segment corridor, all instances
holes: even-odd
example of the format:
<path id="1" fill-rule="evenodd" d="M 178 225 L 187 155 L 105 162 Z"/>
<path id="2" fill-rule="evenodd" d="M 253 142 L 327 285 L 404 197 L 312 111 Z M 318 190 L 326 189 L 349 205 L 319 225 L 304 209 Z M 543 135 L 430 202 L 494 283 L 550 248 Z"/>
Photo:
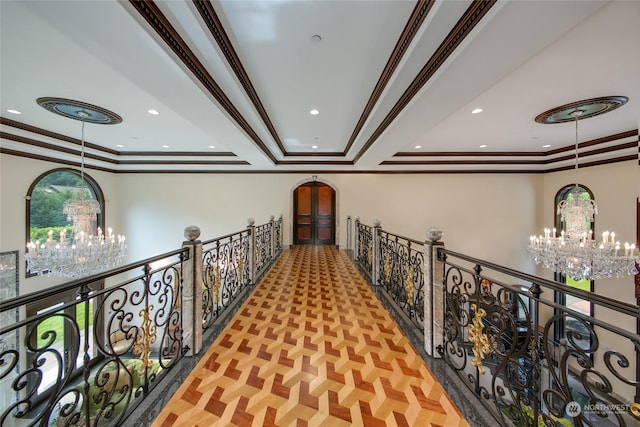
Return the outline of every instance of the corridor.
<path id="1" fill-rule="evenodd" d="M 464 426 L 469 425 L 455 406 L 345 253 L 332 246 L 297 246 L 293 249 L 285 251 L 234 316 L 152 424 L 156 427 L 181 426 L 357 426 Z"/>

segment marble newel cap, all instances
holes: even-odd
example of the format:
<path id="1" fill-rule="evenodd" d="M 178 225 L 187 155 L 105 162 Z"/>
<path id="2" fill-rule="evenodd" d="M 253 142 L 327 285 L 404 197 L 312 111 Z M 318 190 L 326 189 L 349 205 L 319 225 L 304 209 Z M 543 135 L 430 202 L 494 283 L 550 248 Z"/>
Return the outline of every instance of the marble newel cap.
<path id="1" fill-rule="evenodd" d="M 427 238 L 431 241 L 434 242 L 438 241 L 442 239 L 443 233 L 442 229 L 436 228 L 437 227 L 432 227 L 427 230 L 426 234 Z"/>
<path id="2" fill-rule="evenodd" d="M 195 226 L 191 225 L 193 226 L 187 226 L 184 231 L 184 236 L 187 240 L 192 241 L 196 240 L 200 237 L 201 231 L 199 227 Z"/>

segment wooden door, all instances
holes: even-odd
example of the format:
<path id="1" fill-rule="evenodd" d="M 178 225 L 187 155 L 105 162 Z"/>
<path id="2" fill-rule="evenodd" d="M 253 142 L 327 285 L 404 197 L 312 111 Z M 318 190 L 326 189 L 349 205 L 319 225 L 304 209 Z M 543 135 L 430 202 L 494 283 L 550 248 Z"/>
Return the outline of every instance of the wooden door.
<path id="1" fill-rule="evenodd" d="M 321 183 L 314 182 L 304 184 L 297 188 L 294 193 L 294 244 L 308 244 L 331 245 L 335 244 L 335 191 L 329 186 Z"/>

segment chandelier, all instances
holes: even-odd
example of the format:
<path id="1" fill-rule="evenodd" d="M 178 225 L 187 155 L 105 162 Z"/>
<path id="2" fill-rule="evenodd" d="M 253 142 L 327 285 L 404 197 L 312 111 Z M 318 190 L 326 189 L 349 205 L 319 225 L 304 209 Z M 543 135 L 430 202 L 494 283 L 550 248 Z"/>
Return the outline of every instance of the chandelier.
<path id="1" fill-rule="evenodd" d="M 622 277 L 639 273 L 634 266 L 640 259 L 636 254 L 636 245 L 627 243 L 621 245 L 614 232 L 604 231 L 600 239 L 594 236 L 591 226 L 598 212 L 597 203 L 576 183 L 565 199 L 558 204 L 557 213 L 564 225 L 559 234 L 556 228 L 544 228 L 544 235 L 530 236 L 528 248 L 529 255 L 534 262 L 563 275 L 579 280 L 594 280 L 611 277 Z M 544 113 L 536 117 L 536 121 L 542 123 L 553 123 L 566 122 L 571 120 L 575 122 L 575 164 L 574 168 L 577 178 L 578 164 L 578 120 L 612 110 L 626 103 L 627 97 L 610 97 L 592 99 L 562 106 Z"/>
<path id="2" fill-rule="evenodd" d="M 49 230 L 47 240 L 43 242 L 37 241 L 28 243 L 25 256 L 27 263 L 27 271 L 32 274 L 45 274 L 73 278 L 79 278 L 102 272 L 124 263 L 126 259 L 126 236 L 114 234 L 110 227 L 105 234 L 100 227 L 94 228 L 97 222 L 97 215 L 101 213 L 101 207 L 99 201 L 87 197 L 91 192 L 84 178 L 84 165 L 85 149 L 84 132 L 85 122 L 108 124 L 120 123 L 122 119 L 114 113 L 92 105 L 76 101 L 56 98 L 39 98 L 38 103 L 48 110 L 60 115 L 82 121 L 80 186 L 75 189 L 75 197 L 64 203 L 63 212 L 72 224 L 72 236 L 67 236 L 65 230 L 59 232 L 59 236 L 54 236 L 53 230 Z"/>

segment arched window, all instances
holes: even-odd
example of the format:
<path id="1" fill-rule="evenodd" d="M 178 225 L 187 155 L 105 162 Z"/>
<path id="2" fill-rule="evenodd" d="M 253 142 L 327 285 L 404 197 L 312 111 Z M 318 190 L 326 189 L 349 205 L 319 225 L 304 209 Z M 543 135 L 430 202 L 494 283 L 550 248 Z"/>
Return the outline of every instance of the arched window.
<path id="1" fill-rule="evenodd" d="M 80 192 L 84 192 L 84 198 L 96 200 L 100 205 L 100 212 L 95 221 L 86 225 L 87 229 L 95 232 L 99 226 L 104 229 L 104 195 L 96 181 L 85 173 L 83 186 L 80 171 L 68 168 L 59 168 L 47 172 L 36 178 L 30 187 L 26 199 L 26 227 L 25 242 L 46 241 L 50 233 L 53 240 L 59 241 L 61 231 L 65 230 L 67 238 L 73 238 L 72 221 L 63 213 L 65 201 L 79 198 Z M 89 327 L 96 329 L 93 320 L 95 314 L 93 310 L 93 299 L 88 308 L 88 313 L 84 304 L 72 305 L 65 308 L 61 307 L 77 299 L 76 290 L 70 290 L 26 305 L 26 316 L 33 316 L 47 312 L 59 312 L 68 317 L 77 319 L 77 325 L 84 329 L 85 317 L 89 317 Z M 84 337 L 88 335 L 91 341 L 89 345 L 92 358 L 98 355 L 96 347 L 93 343 L 94 334 L 85 334 L 83 330 L 75 331 L 68 322 L 63 322 L 62 317 L 53 317 L 41 323 L 38 327 L 45 331 L 56 330 L 56 340 L 51 347 L 62 356 L 65 364 L 75 363 L 66 359 L 67 355 L 66 349 L 73 344 L 74 334 L 80 341 L 80 348 L 84 348 Z M 55 384 L 55 378 L 44 378 L 38 387 L 36 400 L 48 398 L 51 389 Z M 83 354 L 79 352 L 79 357 L 75 362 L 76 370 L 80 371 L 84 365 Z M 102 289 L 104 282 L 94 282 L 91 286 L 94 291 Z M 42 369 L 47 370 L 47 364 L 53 365 L 52 358 Z M 27 272 L 25 277 L 31 277 L 36 274 Z"/>
<path id="2" fill-rule="evenodd" d="M 593 303 L 561 292 L 556 292 L 555 298 L 556 302 L 585 315 L 592 316 L 593 312 Z M 571 200 L 575 193 L 571 191 L 576 187 L 576 183 L 564 187 L 557 192 L 555 199 L 554 211 L 555 219 L 555 226 L 558 232 L 563 231 L 565 224 L 561 222 L 560 216 L 557 212 L 558 205 L 564 200 Z M 588 279 L 578 280 L 556 273 L 555 280 L 564 283 L 569 287 L 576 288 L 586 291 L 593 292 L 594 282 Z M 575 330 L 581 332 L 579 329 L 574 329 L 574 326 L 580 327 L 579 322 L 573 322 L 572 318 L 557 327 L 556 338 L 558 339 L 565 338 L 567 330 Z M 586 200 L 593 199 L 593 193 L 586 186 L 578 185 L 580 197 Z M 595 236 L 595 221 L 591 221 L 587 229 L 592 231 Z M 590 335 L 582 333 L 583 337 Z"/>
<path id="3" fill-rule="evenodd" d="M 34 181 L 29 189 L 26 199 L 26 219 L 25 242 L 46 241 L 50 235 L 53 240 L 59 240 L 61 232 L 65 231 L 67 238 L 72 238 L 72 223 L 63 211 L 64 203 L 77 197 L 83 191 L 86 198 L 95 200 L 100 204 L 101 212 L 97 216 L 95 223 L 86 225 L 95 232 L 99 226 L 104 230 L 104 196 L 96 181 L 85 173 L 83 186 L 80 171 L 67 168 L 61 168 L 49 171 L 41 175 Z M 27 273 L 27 277 L 34 275 Z"/>

